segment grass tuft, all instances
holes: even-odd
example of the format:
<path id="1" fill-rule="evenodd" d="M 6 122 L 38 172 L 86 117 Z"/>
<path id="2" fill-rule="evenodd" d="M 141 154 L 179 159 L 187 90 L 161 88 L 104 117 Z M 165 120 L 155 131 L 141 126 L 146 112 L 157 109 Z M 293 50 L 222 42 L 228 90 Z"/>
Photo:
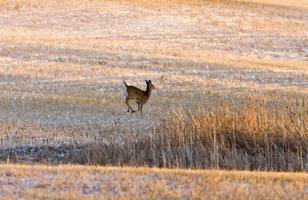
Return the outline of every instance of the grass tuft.
<path id="1" fill-rule="evenodd" d="M 83 159 L 81 163 L 116 165 L 144 166 L 194 168 L 212 168 L 258 170 L 297 171 L 308 170 L 308 160 L 306 156 L 308 148 L 308 112 L 305 100 L 287 104 L 281 109 L 276 109 L 264 100 L 256 100 L 249 97 L 241 103 L 241 108 L 233 103 L 223 103 L 220 108 L 212 111 L 207 111 L 202 108 L 197 109 L 193 111 L 185 110 L 179 112 L 173 113 L 169 119 L 161 121 L 161 126 L 158 130 L 154 130 L 148 135 L 138 134 L 123 138 L 121 142 L 118 140 L 110 140 L 110 143 L 104 143 L 92 144 L 84 148 L 84 155 L 78 159 Z"/>

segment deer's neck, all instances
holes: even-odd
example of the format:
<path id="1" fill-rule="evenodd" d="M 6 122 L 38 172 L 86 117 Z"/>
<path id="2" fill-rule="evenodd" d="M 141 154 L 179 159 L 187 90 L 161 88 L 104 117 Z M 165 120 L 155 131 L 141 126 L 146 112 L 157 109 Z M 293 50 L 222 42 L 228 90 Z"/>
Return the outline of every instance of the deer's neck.
<path id="1" fill-rule="evenodd" d="M 150 97 L 152 89 L 148 86 L 147 87 L 147 88 L 145 92 L 146 92 L 147 97 Z"/>

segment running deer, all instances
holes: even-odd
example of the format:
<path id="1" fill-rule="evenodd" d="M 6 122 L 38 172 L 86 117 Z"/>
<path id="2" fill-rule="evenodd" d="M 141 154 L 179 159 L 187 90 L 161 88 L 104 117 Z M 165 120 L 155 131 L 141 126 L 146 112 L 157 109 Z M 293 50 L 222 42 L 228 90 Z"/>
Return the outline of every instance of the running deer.
<path id="1" fill-rule="evenodd" d="M 127 92 L 126 101 L 128 108 L 127 112 L 131 111 L 133 113 L 137 111 L 134 111 L 129 103 L 130 100 L 134 100 L 136 101 L 138 105 L 138 112 L 139 110 L 142 116 L 142 110 L 143 106 L 148 100 L 150 98 L 151 92 L 155 88 L 151 81 L 152 80 L 145 80 L 147 85 L 147 87 L 145 91 L 142 90 L 134 86 L 129 86 L 124 80 L 124 83 L 126 87 Z"/>

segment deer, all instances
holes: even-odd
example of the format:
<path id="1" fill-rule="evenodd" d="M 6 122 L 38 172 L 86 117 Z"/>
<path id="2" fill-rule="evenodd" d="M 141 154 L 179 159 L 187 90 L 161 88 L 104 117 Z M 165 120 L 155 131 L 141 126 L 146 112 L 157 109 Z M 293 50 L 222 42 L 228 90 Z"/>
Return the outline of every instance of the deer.
<path id="1" fill-rule="evenodd" d="M 124 80 L 124 83 L 126 87 L 127 95 L 125 101 L 126 105 L 127 103 L 128 108 L 127 112 L 131 111 L 133 113 L 139 111 L 140 111 L 141 115 L 143 115 L 142 112 L 143 105 L 148 101 L 151 95 L 152 90 L 156 88 L 154 86 L 151 81 L 152 80 L 145 80 L 147 87 L 145 91 L 142 90 L 134 86 L 128 85 Z M 129 103 L 130 100 L 134 100 L 136 101 L 138 105 L 138 109 L 137 111 L 133 110 L 130 104 Z"/>

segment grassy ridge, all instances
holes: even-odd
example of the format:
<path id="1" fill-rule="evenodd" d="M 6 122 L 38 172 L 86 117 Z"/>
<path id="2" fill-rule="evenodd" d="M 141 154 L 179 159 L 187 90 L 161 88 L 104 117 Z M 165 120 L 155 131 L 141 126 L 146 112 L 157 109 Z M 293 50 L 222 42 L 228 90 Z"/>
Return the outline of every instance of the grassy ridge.
<path id="1" fill-rule="evenodd" d="M 0 177 L 1 183 L 0 194 L 0 198 L 7 199 L 15 198 L 38 199 L 97 199 L 101 198 L 108 199 L 177 199 L 181 198 L 188 199 L 262 199 L 303 199 L 307 192 L 306 186 L 308 179 L 307 174 L 303 173 L 246 172 L 230 171 L 204 170 L 193 170 L 145 168 L 130 168 L 126 167 L 118 168 L 112 167 L 78 166 L 64 165 L 60 166 L 30 165 L 19 165 L 5 164 L 0 166 Z"/>

